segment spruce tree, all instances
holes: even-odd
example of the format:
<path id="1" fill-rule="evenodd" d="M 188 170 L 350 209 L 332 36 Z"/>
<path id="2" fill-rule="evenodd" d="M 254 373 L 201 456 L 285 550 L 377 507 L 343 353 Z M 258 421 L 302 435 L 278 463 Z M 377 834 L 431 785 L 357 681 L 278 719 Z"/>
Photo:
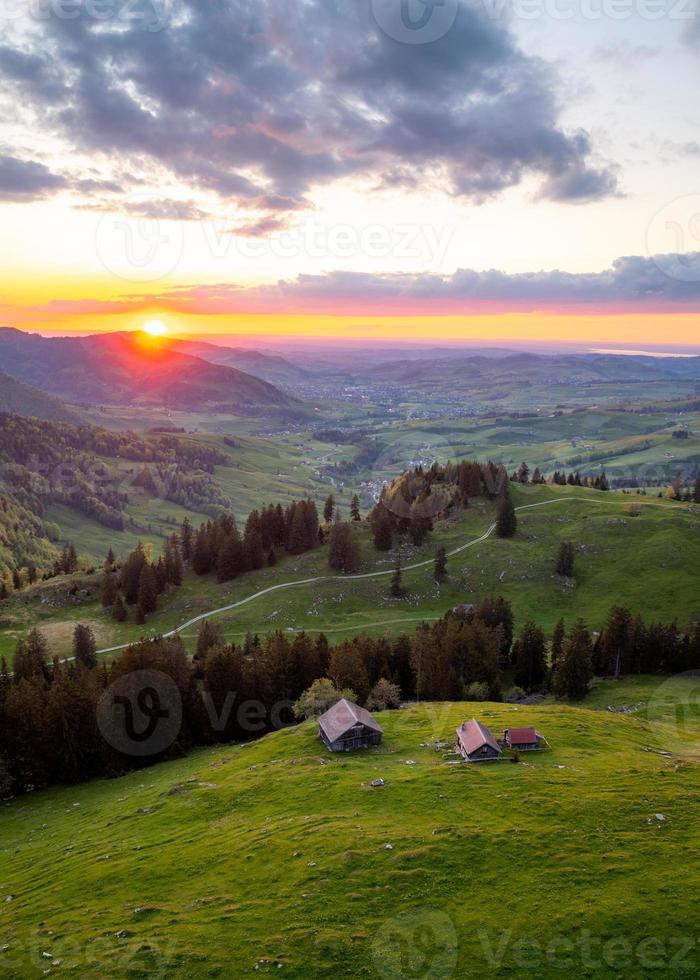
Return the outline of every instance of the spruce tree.
<path id="1" fill-rule="evenodd" d="M 324 505 L 323 513 L 324 521 L 329 524 L 333 518 L 335 507 L 335 502 L 334 497 L 331 493 L 327 498 Z"/>
<path id="2" fill-rule="evenodd" d="M 515 535 L 517 528 L 517 519 L 513 503 L 510 494 L 506 493 L 500 500 L 498 506 L 496 524 L 496 532 L 499 538 L 510 538 Z"/>
<path id="3" fill-rule="evenodd" d="M 391 580 L 390 593 L 393 598 L 399 599 L 404 597 L 405 591 L 402 585 L 402 572 L 400 563 L 398 560 Z"/>
<path id="4" fill-rule="evenodd" d="M 342 521 L 333 525 L 329 539 L 329 564 L 332 569 L 348 574 L 355 572 L 359 568 L 360 557 L 359 548 L 350 524 Z"/>
<path id="5" fill-rule="evenodd" d="M 87 669 L 91 669 L 97 666 L 96 647 L 96 642 L 92 629 L 88 626 L 81 624 L 77 624 L 74 630 L 73 641 L 73 655 L 77 663 L 81 666 Z"/>
<path id="6" fill-rule="evenodd" d="M 437 549 L 435 560 L 434 573 L 435 581 L 439 583 L 443 582 L 447 575 L 447 560 L 446 549 L 442 546 Z"/>
<path id="7" fill-rule="evenodd" d="M 550 648 L 551 654 L 551 665 L 552 671 L 555 671 L 561 657 L 564 642 L 566 634 L 565 627 L 565 623 L 562 617 L 556 625 L 552 636 Z"/>
<path id="8" fill-rule="evenodd" d="M 352 522 L 357 522 L 361 521 L 360 503 L 359 498 L 355 493 L 352 498 L 350 510 L 350 514 Z M 700 478 L 698 482 L 699 491 L 700 493 Z M 698 501 L 700 503 L 700 497 Z"/>
<path id="9" fill-rule="evenodd" d="M 377 550 L 384 552 L 391 550 L 393 542 L 393 530 L 392 521 L 384 506 L 381 503 L 373 516 L 372 524 L 374 545 Z"/>
<path id="10" fill-rule="evenodd" d="M 567 697 L 571 699 L 579 699 L 585 696 L 593 675 L 592 666 L 593 645 L 591 636 L 582 619 L 578 619 L 564 642 L 562 653 L 555 675 L 554 682 L 555 690 L 558 695 Z"/>
<path id="11" fill-rule="evenodd" d="M 557 574 L 566 577 L 572 577 L 574 573 L 575 557 L 575 552 L 573 543 L 565 541 L 560 544 L 555 567 Z"/>
<path id="12" fill-rule="evenodd" d="M 140 576 L 137 603 L 139 611 L 144 617 L 156 611 L 158 590 L 156 573 L 154 568 L 150 563 L 145 562 L 142 568 Z"/>
<path id="13" fill-rule="evenodd" d="M 542 685 L 545 679 L 547 670 L 546 661 L 546 644 L 544 632 L 532 621 L 528 621 L 524 626 L 517 642 L 517 650 L 515 658 L 515 683 L 526 690 L 531 690 Z"/>
<path id="14" fill-rule="evenodd" d="M 112 610 L 112 615 L 115 621 L 120 623 L 125 622 L 128 616 L 128 612 L 121 594 L 118 592 L 116 596 Z"/>

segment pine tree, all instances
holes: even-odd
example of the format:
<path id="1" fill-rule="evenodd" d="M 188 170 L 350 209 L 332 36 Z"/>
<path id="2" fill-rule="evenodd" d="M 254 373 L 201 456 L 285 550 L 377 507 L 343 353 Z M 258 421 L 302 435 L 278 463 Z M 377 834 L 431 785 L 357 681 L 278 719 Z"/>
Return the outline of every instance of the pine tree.
<path id="1" fill-rule="evenodd" d="M 156 611 L 158 590 L 156 573 L 154 568 L 150 563 L 145 562 L 142 568 L 140 576 L 137 603 L 139 611 L 144 617 Z"/>
<path id="2" fill-rule="evenodd" d="M 329 566 L 335 570 L 350 574 L 358 570 L 360 558 L 359 547 L 352 531 L 351 525 L 345 522 L 340 522 L 333 525 L 330 533 L 329 544 Z"/>
<path id="3" fill-rule="evenodd" d="M 196 659 L 200 661 L 205 661 L 209 650 L 214 647 L 222 646 L 222 637 L 219 629 L 210 619 L 206 619 L 201 622 L 198 632 L 196 648 Z"/>
<path id="4" fill-rule="evenodd" d="M 125 622 L 128 616 L 127 609 L 121 594 L 118 592 L 116 596 L 112 610 L 112 615 L 115 621 L 120 623 Z"/>
<path id="5" fill-rule="evenodd" d="M 531 690 L 542 685 L 545 679 L 547 670 L 545 649 L 546 645 L 544 632 L 532 621 L 527 621 L 517 641 L 517 651 L 515 659 L 515 683 L 526 690 Z"/>
<path id="6" fill-rule="evenodd" d="M 217 561 L 217 577 L 220 582 L 231 581 L 245 571 L 243 548 L 238 531 L 234 529 L 228 536 L 221 549 Z"/>
<path id="7" fill-rule="evenodd" d="M 352 498 L 350 510 L 350 514 L 352 522 L 357 522 L 361 521 L 361 514 L 359 497 L 355 494 Z M 700 487 L 700 478 L 697 485 Z M 698 502 L 700 502 L 699 498 Z"/>
<path id="8" fill-rule="evenodd" d="M 437 549 L 435 560 L 434 573 L 435 581 L 439 583 L 443 582 L 447 575 L 447 560 L 446 549 L 442 546 Z"/>
<path id="9" fill-rule="evenodd" d="M 391 518 L 382 504 L 379 504 L 373 515 L 372 524 L 374 545 L 377 550 L 384 552 L 391 550 L 393 542 L 393 528 Z"/>
<path id="10" fill-rule="evenodd" d="M 81 666 L 87 669 L 91 669 L 97 666 L 96 647 L 96 641 L 92 630 L 88 625 L 77 624 L 74 630 L 73 641 L 73 655 L 77 663 Z"/>
<path id="11" fill-rule="evenodd" d="M 515 535 L 517 528 L 517 519 L 514 507 L 510 496 L 507 492 L 500 500 L 498 505 L 496 525 L 496 532 L 499 538 L 509 538 Z"/>
<path id="12" fill-rule="evenodd" d="M 522 484 L 528 484 L 530 472 L 528 464 L 522 461 L 517 474 L 517 480 Z"/>
<path id="13" fill-rule="evenodd" d="M 575 556 L 574 546 L 571 542 L 565 541 L 560 544 L 555 567 L 557 574 L 563 576 L 571 578 L 574 574 Z"/>
<path id="14" fill-rule="evenodd" d="M 403 598 L 405 594 L 402 584 L 402 572 L 400 563 L 398 560 L 391 580 L 390 591 L 391 596 L 398 599 Z"/>
<path id="15" fill-rule="evenodd" d="M 564 642 L 566 634 L 565 627 L 565 623 L 562 617 L 556 625 L 552 636 L 550 648 L 551 652 L 551 665 L 552 671 L 555 671 L 561 657 Z"/>
<path id="16" fill-rule="evenodd" d="M 694 487 L 693 498 L 695 503 L 700 504 L 700 474 L 696 479 Z"/>
<path id="17" fill-rule="evenodd" d="M 578 619 L 575 623 L 564 643 L 561 656 L 554 679 L 555 690 L 558 695 L 567 697 L 571 699 L 580 699 L 586 694 L 593 675 L 592 668 L 592 657 L 593 651 L 592 638 L 582 619 Z"/>
<path id="18" fill-rule="evenodd" d="M 323 514 L 324 520 L 327 524 L 332 521 L 335 509 L 335 502 L 333 494 L 330 494 L 327 498 L 324 504 Z"/>
<path id="19" fill-rule="evenodd" d="M 101 600 L 103 608 L 111 608 L 114 604 L 118 588 L 117 583 L 117 575 L 112 569 L 105 569 L 102 579 L 101 596 Z"/>
<path id="20" fill-rule="evenodd" d="M 193 533 L 191 524 L 188 518 L 185 518 L 181 527 L 181 550 L 183 559 L 185 563 L 189 563 L 192 557 L 193 541 Z"/>
<path id="21" fill-rule="evenodd" d="M 47 668 L 49 652 L 45 636 L 35 628 L 28 633 L 26 640 L 19 640 L 15 653 L 13 665 L 13 672 L 16 680 L 37 678 L 44 679 L 47 675 Z"/>

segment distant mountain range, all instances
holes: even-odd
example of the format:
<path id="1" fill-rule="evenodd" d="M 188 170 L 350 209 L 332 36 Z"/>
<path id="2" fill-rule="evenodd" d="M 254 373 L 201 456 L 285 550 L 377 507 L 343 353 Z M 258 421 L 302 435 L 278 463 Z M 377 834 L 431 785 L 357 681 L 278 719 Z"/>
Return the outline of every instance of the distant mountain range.
<path id="1" fill-rule="evenodd" d="M 289 408 L 296 400 L 265 380 L 224 364 L 218 364 L 176 349 L 171 342 L 140 333 L 114 333 L 75 338 L 48 338 L 10 328 L 0 328 L 0 366 L 7 375 L 65 401 L 80 404 L 138 404 L 186 410 L 210 409 L 223 411 L 255 408 Z"/>
<path id="2" fill-rule="evenodd" d="M 266 354 L 254 349 L 236 348 L 222 346 L 204 342 L 179 340 L 167 343 L 171 350 L 203 359 L 212 363 L 229 366 L 244 371 L 275 385 L 288 385 L 302 382 L 310 378 L 310 372 L 279 355 L 273 354 Z"/>

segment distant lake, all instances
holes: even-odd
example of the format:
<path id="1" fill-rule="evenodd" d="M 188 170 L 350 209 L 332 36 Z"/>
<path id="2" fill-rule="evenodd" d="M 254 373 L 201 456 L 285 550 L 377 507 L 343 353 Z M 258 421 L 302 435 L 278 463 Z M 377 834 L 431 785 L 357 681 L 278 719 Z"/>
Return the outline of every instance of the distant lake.
<path id="1" fill-rule="evenodd" d="M 590 353 L 613 355 L 642 356 L 661 358 L 689 358 L 700 357 L 700 350 L 697 354 L 689 353 L 682 353 L 642 350 L 620 349 L 589 349 Z"/>

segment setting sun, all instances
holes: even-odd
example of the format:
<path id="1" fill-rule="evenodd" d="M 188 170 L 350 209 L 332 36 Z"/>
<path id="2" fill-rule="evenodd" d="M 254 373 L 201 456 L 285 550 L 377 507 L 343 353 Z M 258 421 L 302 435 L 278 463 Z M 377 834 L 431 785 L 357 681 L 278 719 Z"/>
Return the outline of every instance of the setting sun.
<path id="1" fill-rule="evenodd" d="M 164 337 L 168 332 L 168 328 L 166 324 L 159 320 L 151 320 L 144 324 L 143 331 L 153 337 Z"/>

